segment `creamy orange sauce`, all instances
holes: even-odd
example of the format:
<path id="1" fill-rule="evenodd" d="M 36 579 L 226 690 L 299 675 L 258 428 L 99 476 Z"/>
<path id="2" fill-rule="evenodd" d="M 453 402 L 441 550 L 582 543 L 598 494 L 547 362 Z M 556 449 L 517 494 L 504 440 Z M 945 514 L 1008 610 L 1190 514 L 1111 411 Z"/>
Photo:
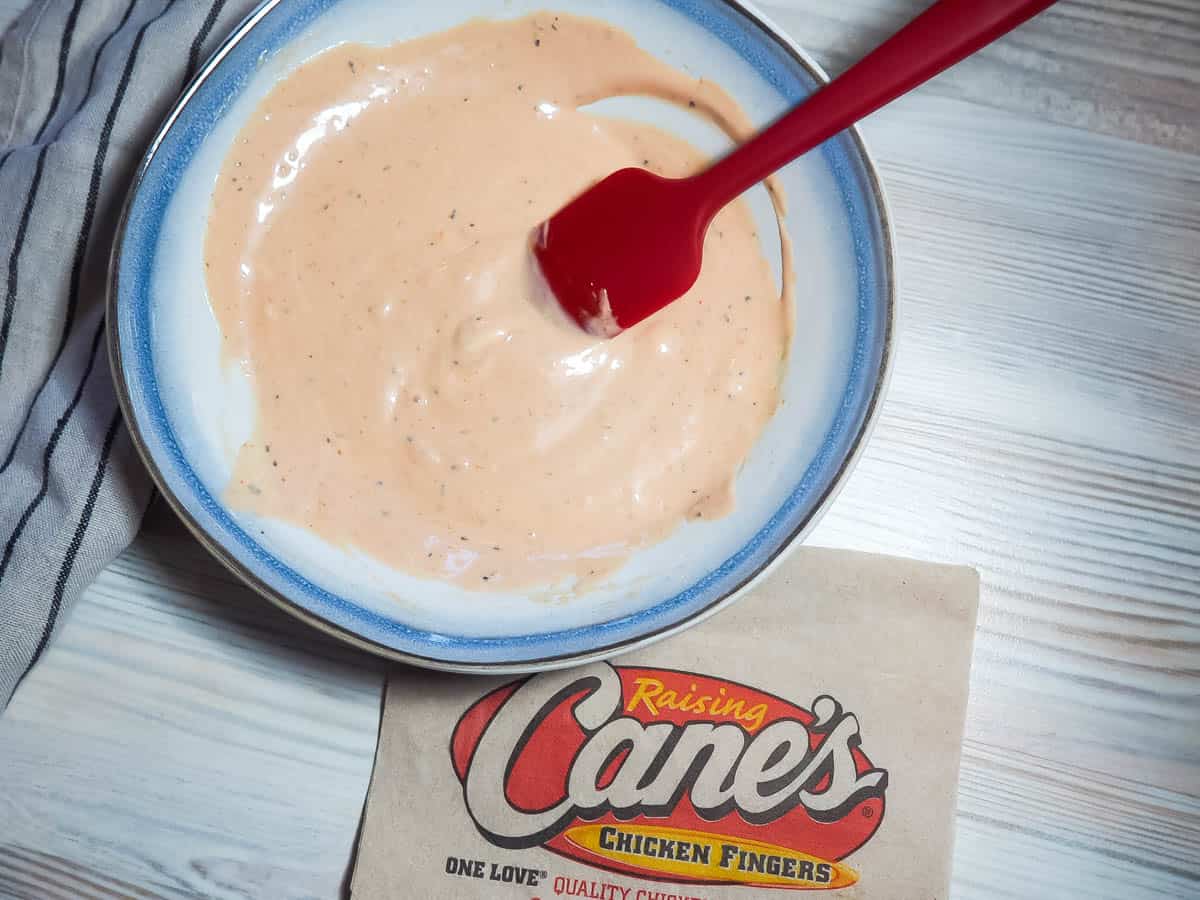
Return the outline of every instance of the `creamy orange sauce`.
<path id="1" fill-rule="evenodd" d="M 708 236 L 703 273 L 689 296 L 611 341 L 584 334 L 547 298 L 528 247 L 533 229 L 577 193 L 617 168 L 638 164 L 669 175 L 689 174 L 705 162 L 694 148 L 652 126 L 591 115 L 578 107 L 612 95 L 652 94 L 694 107 L 740 137 L 749 127 L 739 109 L 717 86 L 685 76 L 640 50 L 628 35 L 598 21 L 548 13 L 506 22 L 475 21 L 448 32 L 386 48 L 344 44 L 319 55 L 278 85 L 254 112 L 224 164 L 213 196 L 205 253 L 209 296 L 223 334 L 225 353 L 248 372 L 257 399 L 255 434 L 238 452 L 226 500 L 234 507 L 296 524 L 339 546 L 354 547 L 404 572 L 486 590 L 596 578 L 620 565 L 631 552 L 664 538 L 685 519 L 719 517 L 732 509 L 734 475 L 776 407 L 790 313 L 770 272 L 748 207 L 739 201 L 720 214 Z"/>

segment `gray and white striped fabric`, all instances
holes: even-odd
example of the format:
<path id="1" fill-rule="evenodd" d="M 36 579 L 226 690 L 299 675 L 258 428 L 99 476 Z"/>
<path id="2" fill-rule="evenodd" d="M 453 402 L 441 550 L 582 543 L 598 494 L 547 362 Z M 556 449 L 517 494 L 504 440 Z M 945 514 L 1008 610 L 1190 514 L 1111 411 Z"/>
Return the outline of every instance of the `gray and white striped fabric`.
<path id="1" fill-rule="evenodd" d="M 107 264 L 117 216 L 136 163 L 170 104 L 221 37 L 256 5 L 256 0 L 32 0 L 6 30 L 0 43 L 0 711 L 42 655 L 82 589 L 133 539 L 153 490 L 131 443 L 115 400 L 103 334 Z"/>

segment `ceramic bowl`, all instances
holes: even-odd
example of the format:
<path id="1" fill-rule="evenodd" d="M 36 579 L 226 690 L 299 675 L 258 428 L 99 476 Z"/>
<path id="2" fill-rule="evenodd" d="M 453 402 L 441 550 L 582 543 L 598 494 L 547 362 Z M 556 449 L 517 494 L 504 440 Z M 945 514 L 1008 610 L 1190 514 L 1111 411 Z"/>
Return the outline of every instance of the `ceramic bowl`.
<path id="1" fill-rule="evenodd" d="M 124 212 L 112 262 L 108 320 L 111 358 L 129 427 L 163 494 L 207 548 L 262 595 L 315 626 L 377 653 L 421 666 L 467 672 L 529 671 L 589 661 L 645 644 L 696 623 L 737 598 L 815 524 L 836 493 L 864 444 L 884 390 L 895 302 L 892 241 L 881 189 L 863 142 L 850 130 L 782 172 L 798 279 L 795 332 L 779 408 L 737 476 L 736 512 L 720 521 L 683 523 L 665 542 L 634 554 L 622 568 L 586 594 L 552 590 L 486 595 L 408 576 L 349 548 L 331 546 L 302 529 L 229 509 L 221 500 L 236 448 L 252 431 L 254 401 L 246 380 L 221 367 L 218 329 L 205 295 L 202 250 L 209 199 L 221 162 L 246 118 L 275 83 L 310 57 L 340 42 L 391 43 L 451 27 L 475 16 L 506 18 L 539 10 L 548 0 L 443 0 L 436 4 L 387 0 L 270 0 L 238 27 L 198 75 L 164 123 L 140 168 Z M 549 0 L 556 11 L 597 16 L 629 31 L 645 49 L 679 68 L 722 84 L 757 123 L 765 124 L 818 87 L 825 75 L 789 38 L 749 6 L 730 0 Z M 602 112 L 648 117 L 717 154 L 725 140 L 682 110 L 649 108 L 653 101 L 618 99 Z M 771 216 L 763 189 L 748 194 L 756 216 Z M 778 262 L 777 241 L 764 250 Z"/>

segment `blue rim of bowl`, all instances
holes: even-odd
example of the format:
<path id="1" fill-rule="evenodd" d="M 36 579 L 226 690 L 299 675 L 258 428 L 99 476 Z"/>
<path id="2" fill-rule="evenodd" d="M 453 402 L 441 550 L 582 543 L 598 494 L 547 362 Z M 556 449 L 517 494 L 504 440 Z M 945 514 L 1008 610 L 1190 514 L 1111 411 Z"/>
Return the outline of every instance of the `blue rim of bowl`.
<path id="1" fill-rule="evenodd" d="M 687 589 L 648 608 L 608 621 L 542 634 L 487 637 L 445 635 L 403 625 L 322 588 L 282 562 L 251 537 L 207 489 L 182 453 L 159 394 L 152 348 L 152 305 L 149 286 L 157 228 L 135 227 L 160 222 L 172 194 L 158 183 L 165 175 L 153 169 L 161 154 L 186 154 L 174 175 L 177 180 L 208 131 L 202 122 L 184 120 L 190 102 L 203 92 L 230 99 L 253 74 L 256 65 L 222 73 L 220 67 L 280 5 L 295 3 L 295 13 L 276 25 L 267 49 L 273 53 L 338 0 L 266 0 L 229 35 L 192 80 L 165 119 L 140 164 L 124 203 L 111 256 L 107 313 L 108 348 L 118 397 L 134 443 L 162 494 L 192 533 L 217 559 L 268 600 L 307 623 L 346 642 L 385 657 L 425 668 L 479 674 L 518 673 L 581 664 L 633 650 L 688 628 L 730 604 L 777 565 L 824 514 L 861 453 L 877 416 L 890 371 L 896 292 L 893 235 L 883 188 L 860 133 L 853 128 L 828 142 L 820 151 L 833 172 L 854 233 L 858 318 L 848 386 L 815 459 L 779 509 L 738 552 Z M 657 0 L 695 20 L 740 55 L 792 105 L 829 79 L 825 72 L 764 15 L 739 0 Z M 750 570 L 712 599 L 703 600 L 704 591 L 739 568 Z M 225 110 L 219 99 L 207 112 L 209 128 Z M 778 533 L 803 505 L 808 511 L 784 533 Z M 134 282 L 135 295 L 122 302 L 122 283 Z M 381 632 L 408 646 L 394 646 Z M 798 84 L 799 73 L 811 82 Z"/>

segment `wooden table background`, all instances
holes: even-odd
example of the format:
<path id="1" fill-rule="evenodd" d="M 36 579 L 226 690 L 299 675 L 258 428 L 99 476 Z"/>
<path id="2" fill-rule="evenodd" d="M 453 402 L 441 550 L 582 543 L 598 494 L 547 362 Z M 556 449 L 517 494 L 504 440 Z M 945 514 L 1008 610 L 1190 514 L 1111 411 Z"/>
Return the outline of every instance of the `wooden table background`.
<path id="1" fill-rule="evenodd" d="M 1197 898 L 1200 890 L 1200 0 L 1066 0 L 1028 27 L 864 125 L 890 194 L 899 243 L 903 326 L 892 388 L 872 444 L 813 542 L 976 565 L 983 589 L 960 793 L 953 898 Z M 159 509 L 136 544 L 98 580 L 0 722 L 0 896 L 26 898 L 335 898 L 341 891 L 372 762 L 384 665 L 306 630 L 249 594 Z M 924 5 L 916 0 L 774 0 L 761 5 L 835 72 Z M 1 26 L 22 0 L 0 0 Z"/>

